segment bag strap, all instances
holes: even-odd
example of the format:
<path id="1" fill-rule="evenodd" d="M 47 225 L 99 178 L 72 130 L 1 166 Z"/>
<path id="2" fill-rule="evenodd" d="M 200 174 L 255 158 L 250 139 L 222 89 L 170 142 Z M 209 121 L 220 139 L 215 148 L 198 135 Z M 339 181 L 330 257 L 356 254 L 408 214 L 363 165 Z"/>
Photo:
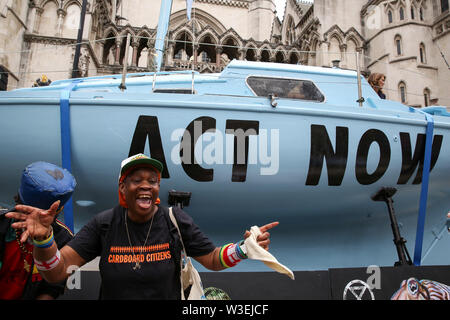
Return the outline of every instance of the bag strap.
<path id="1" fill-rule="evenodd" d="M 170 207 L 169 210 L 169 217 L 172 223 L 174 224 L 177 229 L 180 239 L 183 248 L 183 252 L 186 257 L 188 257 L 187 256 L 184 244 L 181 233 L 179 228 L 175 217 L 172 210 L 172 207 Z"/>

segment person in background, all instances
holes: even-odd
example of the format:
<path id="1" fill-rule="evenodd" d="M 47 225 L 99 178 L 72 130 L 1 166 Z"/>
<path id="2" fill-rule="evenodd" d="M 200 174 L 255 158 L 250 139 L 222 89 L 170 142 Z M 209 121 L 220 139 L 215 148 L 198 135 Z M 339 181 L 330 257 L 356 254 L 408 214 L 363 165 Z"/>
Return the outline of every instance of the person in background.
<path id="1" fill-rule="evenodd" d="M 12 226 L 16 221 L 3 214 L 0 217 L 0 299 L 6 300 L 21 299 L 32 300 L 37 299 L 44 300 L 55 299 L 64 292 L 65 282 L 50 284 L 43 280 L 33 260 L 33 246 L 29 239 L 29 233 L 21 228 L 15 230 Z M 18 193 L 14 198 L 16 205 L 24 204 L 47 210 L 56 200 L 56 214 L 61 212 L 65 203 L 71 196 L 76 185 L 75 179 L 68 171 L 50 163 L 42 162 L 36 162 L 27 166 L 22 173 L 21 182 Z M 73 238 L 72 232 L 60 221 L 52 218 L 49 228 L 53 230 L 54 237 L 60 248 Z"/>
<path id="2" fill-rule="evenodd" d="M 373 73 L 369 76 L 368 81 L 369 83 L 381 99 L 386 99 L 386 95 L 384 94 L 382 90 L 385 84 L 385 82 L 386 78 L 384 74 L 380 73 Z"/>
<path id="3" fill-rule="evenodd" d="M 40 78 L 36 79 L 32 87 L 37 87 L 48 86 L 50 85 L 52 81 L 45 75 L 42 75 Z"/>

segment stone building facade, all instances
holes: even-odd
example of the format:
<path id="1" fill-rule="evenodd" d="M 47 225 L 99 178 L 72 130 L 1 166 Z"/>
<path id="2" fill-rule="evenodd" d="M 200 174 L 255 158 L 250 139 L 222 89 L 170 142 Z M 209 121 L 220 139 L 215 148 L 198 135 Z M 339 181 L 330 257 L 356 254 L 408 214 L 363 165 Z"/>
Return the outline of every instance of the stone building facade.
<path id="1" fill-rule="evenodd" d="M 356 65 L 356 51 L 360 52 L 360 67 L 366 75 L 376 71 L 386 75 L 385 93 L 388 99 L 395 100 L 414 107 L 420 107 L 436 104 L 450 106 L 450 95 L 448 91 L 450 84 L 450 17 L 448 0 L 316 0 L 298 22 L 295 35 L 301 51 L 312 52 L 301 59 L 302 63 L 312 65 L 331 66 L 333 60 L 339 60 L 342 68 L 354 69 Z"/>
<path id="2" fill-rule="evenodd" d="M 313 4 L 309 1 L 286 0 L 284 15 L 280 21 L 273 0 L 195 0 L 190 22 L 187 18 L 185 0 L 173 0 L 162 70 L 194 69 L 200 72 L 220 72 L 231 59 L 312 65 L 331 67 L 333 61 L 339 60 L 340 68 L 355 69 L 358 62 L 363 73 L 381 72 L 387 75 L 385 91 L 389 99 L 397 100 L 416 107 L 432 104 L 437 99 L 440 105 L 450 105 L 449 87 L 450 73 L 446 60 L 450 49 L 450 18 L 447 0 L 315 0 Z M 7 82 L 7 88 L 28 87 L 43 74 L 53 80 L 70 78 L 80 17 L 82 0 L 0 0 L 0 85 Z M 127 33 L 131 36 L 127 65 L 129 72 L 145 72 L 154 70 L 154 47 L 161 0 L 88 0 L 79 69 L 82 76 L 90 76 L 121 73 L 125 58 Z M 359 51 L 359 61 L 355 59 Z"/>

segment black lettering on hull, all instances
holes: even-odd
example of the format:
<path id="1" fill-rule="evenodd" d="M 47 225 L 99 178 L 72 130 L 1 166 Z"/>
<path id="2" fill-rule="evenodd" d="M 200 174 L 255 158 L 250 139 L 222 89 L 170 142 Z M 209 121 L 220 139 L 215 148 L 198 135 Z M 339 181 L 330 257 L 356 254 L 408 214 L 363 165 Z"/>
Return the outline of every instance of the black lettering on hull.
<path id="1" fill-rule="evenodd" d="M 129 152 L 129 157 L 140 153 L 144 153 L 145 145 L 148 135 L 150 154 L 151 157 L 158 160 L 163 164 L 164 168 L 162 175 L 161 173 L 162 178 L 170 178 L 170 176 L 165 157 L 162 143 L 159 126 L 157 117 L 153 116 L 140 116 L 138 120 L 132 140 Z"/>
<path id="2" fill-rule="evenodd" d="M 385 134 L 381 131 L 376 129 L 370 129 L 364 133 L 360 140 L 357 151 L 355 171 L 357 181 L 363 185 L 367 185 L 372 184 L 379 180 L 384 174 L 388 168 L 391 156 L 391 151 L 389 141 Z M 367 162 L 369 150 L 372 143 L 378 143 L 380 150 L 380 159 L 376 169 L 371 175 L 367 171 Z"/>
<path id="3" fill-rule="evenodd" d="M 406 184 L 418 166 L 419 166 L 415 179 L 413 180 L 413 184 L 420 184 L 422 181 L 422 177 L 424 161 L 425 147 L 426 136 L 423 134 L 418 134 L 413 157 L 412 155 L 410 135 L 405 132 L 400 132 L 401 145 L 402 151 L 402 168 L 397 184 Z M 443 139 L 443 135 L 437 135 L 433 137 L 430 171 L 434 168 L 440 153 Z"/>
<path id="4" fill-rule="evenodd" d="M 324 157 L 326 161 L 328 176 L 328 185 L 333 186 L 337 186 L 341 185 L 345 172 L 347 163 L 348 151 L 348 127 L 336 127 L 336 151 L 334 151 L 325 126 L 321 125 L 311 125 L 311 142 L 310 161 L 306 185 L 318 185 L 322 170 Z"/>
<path id="5" fill-rule="evenodd" d="M 249 143 L 249 135 L 259 135 L 259 121 L 237 120 L 226 120 L 226 134 L 234 134 L 234 156 L 232 174 L 232 182 L 246 182 L 246 176 L 248 163 Z"/>
<path id="6" fill-rule="evenodd" d="M 216 119 L 209 117 L 200 117 L 193 120 L 186 128 L 185 133 L 182 138 L 180 145 L 180 157 L 182 161 L 182 166 L 187 175 L 194 180 L 201 182 L 213 181 L 213 177 L 214 169 L 206 169 L 200 166 L 195 158 L 195 145 L 198 139 L 207 131 L 214 132 L 216 128 Z M 190 152 L 188 157 L 184 153 L 184 152 Z"/>

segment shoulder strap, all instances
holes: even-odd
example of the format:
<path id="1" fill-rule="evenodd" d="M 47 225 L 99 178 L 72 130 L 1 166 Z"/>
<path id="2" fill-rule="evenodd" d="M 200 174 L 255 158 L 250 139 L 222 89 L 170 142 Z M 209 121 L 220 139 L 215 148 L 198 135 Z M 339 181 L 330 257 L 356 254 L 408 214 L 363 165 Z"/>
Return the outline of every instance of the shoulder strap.
<path id="1" fill-rule="evenodd" d="M 119 206 L 116 206 L 116 207 L 106 210 L 98 214 L 96 218 L 100 227 L 101 232 L 104 236 L 109 230 L 114 216 L 114 214 L 117 210 L 121 210 Z"/>
<path id="2" fill-rule="evenodd" d="M 183 249 L 184 255 L 187 256 L 184 244 L 181 233 L 179 228 L 175 217 L 172 210 L 172 207 L 170 207 L 169 210 L 169 217 L 172 223 L 173 223 L 176 228 L 178 232 Z"/>

